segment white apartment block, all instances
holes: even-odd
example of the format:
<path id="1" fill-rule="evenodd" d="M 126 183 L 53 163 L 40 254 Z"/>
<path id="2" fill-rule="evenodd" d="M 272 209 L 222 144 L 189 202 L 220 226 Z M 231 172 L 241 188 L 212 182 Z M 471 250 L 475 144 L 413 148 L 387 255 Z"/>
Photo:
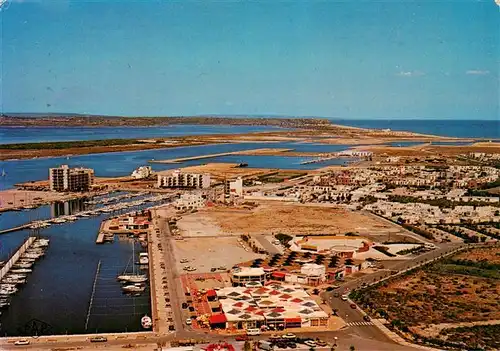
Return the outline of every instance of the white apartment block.
<path id="1" fill-rule="evenodd" d="M 49 168 L 49 185 L 51 191 L 67 192 L 88 191 L 94 183 L 94 170 L 89 168 L 71 168 L 67 165 L 63 165 L 57 168 Z"/>
<path id="2" fill-rule="evenodd" d="M 179 170 L 175 170 L 172 174 L 166 175 L 158 174 L 157 186 L 167 188 L 210 188 L 210 174 L 183 173 Z"/>

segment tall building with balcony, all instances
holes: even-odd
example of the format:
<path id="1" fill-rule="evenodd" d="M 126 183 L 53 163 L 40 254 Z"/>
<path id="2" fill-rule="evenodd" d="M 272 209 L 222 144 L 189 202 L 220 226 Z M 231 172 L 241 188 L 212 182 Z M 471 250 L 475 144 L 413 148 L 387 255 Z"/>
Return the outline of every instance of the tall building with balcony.
<path id="1" fill-rule="evenodd" d="M 159 174 L 158 177 L 157 186 L 161 188 L 210 188 L 210 174 L 183 173 L 179 170 L 175 170 L 172 174 L 167 175 L 163 175 Z"/>
<path id="2" fill-rule="evenodd" d="M 236 178 L 238 179 L 230 180 L 225 180 L 224 187 L 225 196 L 226 195 L 231 195 L 242 196 L 243 194 L 243 181 L 241 177 Z"/>
<path id="3" fill-rule="evenodd" d="M 51 191 L 66 192 L 88 191 L 94 183 L 94 170 L 89 168 L 71 168 L 67 165 L 63 165 L 57 168 L 49 168 L 49 183 Z"/>

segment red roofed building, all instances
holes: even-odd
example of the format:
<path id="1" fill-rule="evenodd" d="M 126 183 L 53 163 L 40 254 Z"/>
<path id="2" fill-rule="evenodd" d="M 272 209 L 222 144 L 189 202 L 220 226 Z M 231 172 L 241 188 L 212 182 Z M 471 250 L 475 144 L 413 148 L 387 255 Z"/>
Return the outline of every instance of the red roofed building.
<path id="1" fill-rule="evenodd" d="M 215 314 L 209 317 L 209 322 L 210 326 L 212 329 L 219 328 L 225 329 L 226 327 L 227 320 L 226 316 L 222 313 L 220 314 Z"/>

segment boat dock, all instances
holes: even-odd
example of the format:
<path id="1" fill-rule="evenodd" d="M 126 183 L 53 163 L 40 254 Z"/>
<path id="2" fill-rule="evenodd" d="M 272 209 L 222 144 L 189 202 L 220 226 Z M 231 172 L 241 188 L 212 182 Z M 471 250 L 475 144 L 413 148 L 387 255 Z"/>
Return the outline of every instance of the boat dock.
<path id="1" fill-rule="evenodd" d="M 58 224 L 77 220 L 80 218 L 86 218 L 97 215 L 119 211 L 132 207 L 142 205 L 148 202 L 155 202 L 169 200 L 175 196 L 170 193 L 165 194 L 159 194 L 138 200 L 110 205 L 92 210 L 75 213 L 71 215 L 67 215 L 41 220 L 34 221 L 18 226 L 6 229 L 0 230 L 0 235 L 11 232 L 27 229 L 32 229 L 49 227 L 53 224 Z"/>
<path id="2" fill-rule="evenodd" d="M 0 236 L 1 234 L 5 234 L 7 233 L 21 230 L 26 229 L 27 229 L 32 225 L 31 223 L 27 223 L 19 226 L 6 229 L 2 230 L 0 230 Z"/>
<path id="3" fill-rule="evenodd" d="M 11 268 L 19 259 L 33 243 L 36 239 L 36 237 L 29 237 L 14 254 L 2 268 L 0 271 L 0 280 L 2 280 L 7 273 L 8 273 Z"/>

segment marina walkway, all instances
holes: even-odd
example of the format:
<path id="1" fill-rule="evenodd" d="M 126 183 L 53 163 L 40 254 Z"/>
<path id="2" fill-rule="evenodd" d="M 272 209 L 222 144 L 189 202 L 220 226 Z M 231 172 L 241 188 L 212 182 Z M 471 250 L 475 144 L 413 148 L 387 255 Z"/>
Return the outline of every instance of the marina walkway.
<path id="1" fill-rule="evenodd" d="M 18 260 L 21 256 L 33 243 L 36 239 L 36 237 L 29 237 L 14 254 L 2 268 L 0 271 L 0 280 L 4 278 L 4 276 L 8 273 L 10 269 Z"/>

